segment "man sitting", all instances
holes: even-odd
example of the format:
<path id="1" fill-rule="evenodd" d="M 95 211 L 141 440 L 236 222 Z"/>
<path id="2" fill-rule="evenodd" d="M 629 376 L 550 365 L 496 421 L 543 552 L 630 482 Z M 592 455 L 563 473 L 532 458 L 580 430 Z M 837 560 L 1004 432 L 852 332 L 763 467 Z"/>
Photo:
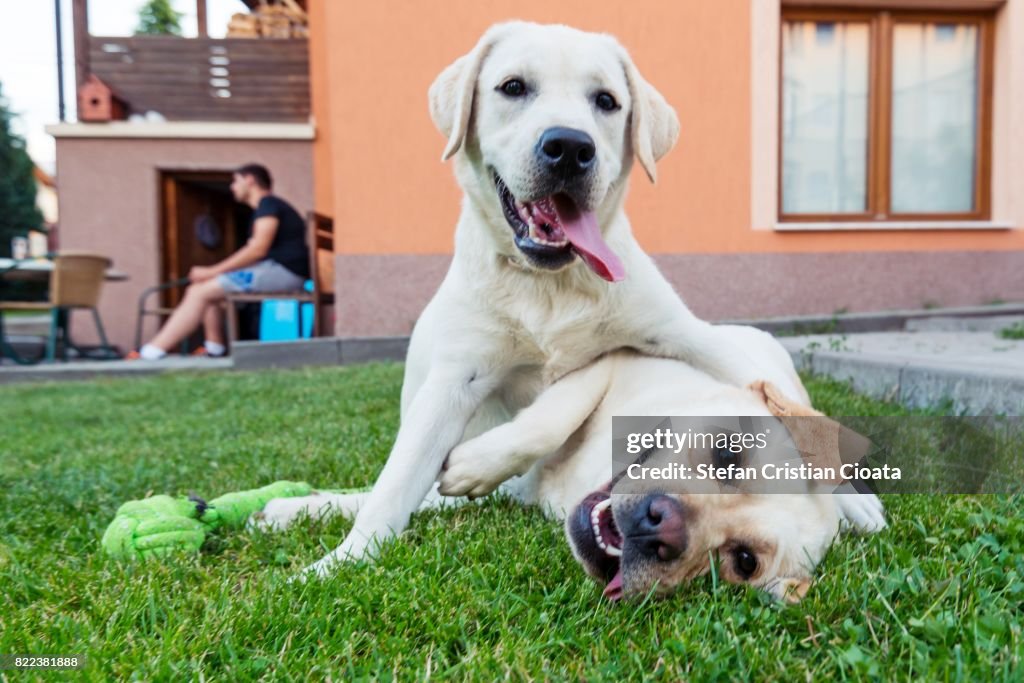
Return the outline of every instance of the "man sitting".
<path id="1" fill-rule="evenodd" d="M 285 201 L 271 193 L 272 179 L 267 169 L 262 165 L 248 164 L 234 172 L 231 188 L 234 199 L 254 209 L 249 239 L 241 249 L 213 266 L 192 266 L 188 275 L 190 282 L 182 301 L 152 340 L 127 356 L 131 359 L 159 360 L 202 324 L 205 338 L 204 351 L 209 356 L 221 356 L 227 353 L 223 331 L 223 303 L 227 293 L 272 292 L 301 291 L 309 275 L 309 259 L 305 223 L 296 210 Z"/>

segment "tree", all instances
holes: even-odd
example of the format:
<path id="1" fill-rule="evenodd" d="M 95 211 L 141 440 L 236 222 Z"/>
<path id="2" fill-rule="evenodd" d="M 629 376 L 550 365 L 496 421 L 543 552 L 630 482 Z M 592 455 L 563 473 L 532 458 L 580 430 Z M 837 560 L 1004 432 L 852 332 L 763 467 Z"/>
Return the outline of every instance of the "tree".
<path id="1" fill-rule="evenodd" d="M 173 35 L 180 36 L 182 32 L 180 23 L 183 13 L 176 11 L 171 4 L 170 0 L 150 0 L 139 10 L 139 24 L 136 30 L 136 35 Z"/>
<path id="2" fill-rule="evenodd" d="M 34 165 L 26 150 L 25 141 L 11 130 L 11 124 L 14 118 L 0 87 L 0 256 L 10 256 L 12 238 L 16 236 L 26 236 L 29 230 L 36 230 L 42 228 L 43 218 L 36 204 L 36 185 L 33 171 Z"/>

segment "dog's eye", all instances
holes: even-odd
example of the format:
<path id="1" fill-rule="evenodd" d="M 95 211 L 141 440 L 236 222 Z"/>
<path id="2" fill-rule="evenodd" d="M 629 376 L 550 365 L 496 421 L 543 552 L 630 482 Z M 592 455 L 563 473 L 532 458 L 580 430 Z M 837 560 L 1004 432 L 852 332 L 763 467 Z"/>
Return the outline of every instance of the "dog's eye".
<path id="1" fill-rule="evenodd" d="M 526 87 L 522 80 L 513 78 L 506 81 L 499 86 L 499 90 L 504 94 L 510 97 L 520 97 L 526 94 Z"/>
<path id="2" fill-rule="evenodd" d="M 740 453 L 733 452 L 729 447 L 716 447 L 711 452 L 711 456 L 712 466 L 716 469 L 728 470 L 730 466 L 739 467 L 742 459 Z"/>
<path id="3" fill-rule="evenodd" d="M 615 111 L 619 109 L 619 105 L 614 96 L 607 92 L 601 92 L 596 96 L 595 101 L 598 108 L 605 111 Z"/>
<path id="4" fill-rule="evenodd" d="M 747 547 L 741 546 L 735 549 L 733 553 L 734 566 L 737 573 L 744 579 L 749 579 L 757 571 L 758 565 L 757 557 Z"/>

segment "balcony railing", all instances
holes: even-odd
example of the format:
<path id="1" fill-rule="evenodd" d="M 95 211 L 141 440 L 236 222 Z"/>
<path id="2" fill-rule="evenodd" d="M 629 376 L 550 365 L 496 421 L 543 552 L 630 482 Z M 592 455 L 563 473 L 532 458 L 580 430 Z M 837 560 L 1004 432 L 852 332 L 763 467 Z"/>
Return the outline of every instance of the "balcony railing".
<path id="1" fill-rule="evenodd" d="M 304 122 L 309 121 L 310 107 L 308 41 L 304 39 L 225 39 L 137 36 L 128 38 L 91 36 L 89 40 L 90 70 L 128 104 L 131 113 L 159 112 L 167 121 Z"/>

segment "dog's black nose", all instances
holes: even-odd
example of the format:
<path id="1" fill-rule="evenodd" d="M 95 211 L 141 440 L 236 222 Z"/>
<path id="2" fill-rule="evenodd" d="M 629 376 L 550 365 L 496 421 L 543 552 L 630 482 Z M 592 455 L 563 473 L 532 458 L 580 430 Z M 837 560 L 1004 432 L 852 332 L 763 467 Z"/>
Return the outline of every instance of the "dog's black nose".
<path id="1" fill-rule="evenodd" d="M 627 518 L 627 528 L 623 529 L 623 535 L 628 538 L 628 542 L 635 545 L 644 556 L 665 561 L 676 559 L 684 553 L 688 544 L 688 539 L 684 511 L 680 503 L 673 498 L 663 494 L 652 494 L 641 501 Z"/>
<path id="2" fill-rule="evenodd" d="M 538 155 L 542 163 L 551 171 L 565 178 L 570 178 L 585 174 L 596 162 L 596 148 L 592 137 L 583 131 L 564 127 L 555 127 L 546 130 L 540 137 L 537 148 Z"/>

